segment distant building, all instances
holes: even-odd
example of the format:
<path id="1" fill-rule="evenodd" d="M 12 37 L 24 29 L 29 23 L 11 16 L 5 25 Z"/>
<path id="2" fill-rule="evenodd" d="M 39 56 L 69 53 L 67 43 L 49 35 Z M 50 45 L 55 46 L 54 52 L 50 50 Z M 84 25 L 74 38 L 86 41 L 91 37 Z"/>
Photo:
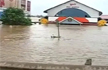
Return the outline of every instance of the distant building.
<path id="1" fill-rule="evenodd" d="M 101 17 L 101 18 L 107 21 L 108 24 L 108 15 L 103 15 L 99 17 Z"/>
<path id="2" fill-rule="evenodd" d="M 0 9 L 3 8 L 1 9 L 6 8 L 13 7 L 23 9 L 25 13 L 25 14 L 30 15 L 31 7 L 31 2 L 28 0 L 0 0 Z"/>

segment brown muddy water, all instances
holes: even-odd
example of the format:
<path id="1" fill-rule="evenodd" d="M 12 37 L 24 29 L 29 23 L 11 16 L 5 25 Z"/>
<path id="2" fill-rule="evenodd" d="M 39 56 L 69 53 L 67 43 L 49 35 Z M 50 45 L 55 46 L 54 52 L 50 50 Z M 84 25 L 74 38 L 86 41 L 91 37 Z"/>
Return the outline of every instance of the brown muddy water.
<path id="1" fill-rule="evenodd" d="M 41 25 L 35 24 L 37 25 L 27 26 L 8 26 L 0 25 L 0 61 L 11 61 L 18 62 L 43 63 L 62 64 L 67 64 L 80 65 L 84 65 L 86 59 L 91 58 L 93 59 L 93 65 L 108 65 L 108 26 L 101 27 L 93 26 L 89 26 L 71 25 L 60 25 L 60 30 L 61 38 L 58 42 L 58 39 L 52 39 L 51 36 L 53 35 L 57 35 L 57 29 L 56 25 L 49 25 L 47 26 Z"/>

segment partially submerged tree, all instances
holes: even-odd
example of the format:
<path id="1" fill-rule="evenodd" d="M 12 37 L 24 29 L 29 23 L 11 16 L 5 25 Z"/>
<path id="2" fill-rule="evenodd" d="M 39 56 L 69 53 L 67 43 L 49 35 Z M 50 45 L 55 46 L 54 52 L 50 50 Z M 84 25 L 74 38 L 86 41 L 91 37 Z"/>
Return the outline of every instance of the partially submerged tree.
<path id="1" fill-rule="evenodd" d="M 22 9 L 14 8 L 9 8 L 5 10 L 4 11 L 1 19 L 3 22 L 3 24 L 8 25 L 31 25 L 31 19 L 27 18 L 25 18 L 25 14 L 23 10 Z"/>

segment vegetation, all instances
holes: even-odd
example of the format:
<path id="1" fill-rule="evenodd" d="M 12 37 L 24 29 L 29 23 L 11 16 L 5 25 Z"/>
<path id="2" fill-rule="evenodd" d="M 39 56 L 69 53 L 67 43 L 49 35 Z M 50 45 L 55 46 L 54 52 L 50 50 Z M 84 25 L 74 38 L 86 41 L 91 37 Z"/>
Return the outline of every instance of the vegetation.
<path id="1" fill-rule="evenodd" d="M 25 18 L 25 15 L 23 10 L 22 9 L 14 8 L 9 8 L 5 10 L 4 11 L 1 19 L 3 22 L 3 24 L 8 25 L 31 25 L 31 19 L 27 18 Z"/>

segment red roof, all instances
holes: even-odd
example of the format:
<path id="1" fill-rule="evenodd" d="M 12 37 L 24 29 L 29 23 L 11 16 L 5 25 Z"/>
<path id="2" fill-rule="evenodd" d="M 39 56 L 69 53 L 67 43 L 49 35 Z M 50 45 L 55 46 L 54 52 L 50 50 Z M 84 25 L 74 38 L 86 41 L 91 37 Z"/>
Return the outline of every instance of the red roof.
<path id="1" fill-rule="evenodd" d="M 77 17 L 72 18 L 82 23 L 86 22 L 90 22 L 86 19 L 87 18 Z M 57 19 L 59 22 L 64 20 L 69 17 L 60 17 Z"/>
<path id="2" fill-rule="evenodd" d="M 67 18 L 68 17 L 59 17 L 57 20 L 60 22 L 61 21 Z"/>

